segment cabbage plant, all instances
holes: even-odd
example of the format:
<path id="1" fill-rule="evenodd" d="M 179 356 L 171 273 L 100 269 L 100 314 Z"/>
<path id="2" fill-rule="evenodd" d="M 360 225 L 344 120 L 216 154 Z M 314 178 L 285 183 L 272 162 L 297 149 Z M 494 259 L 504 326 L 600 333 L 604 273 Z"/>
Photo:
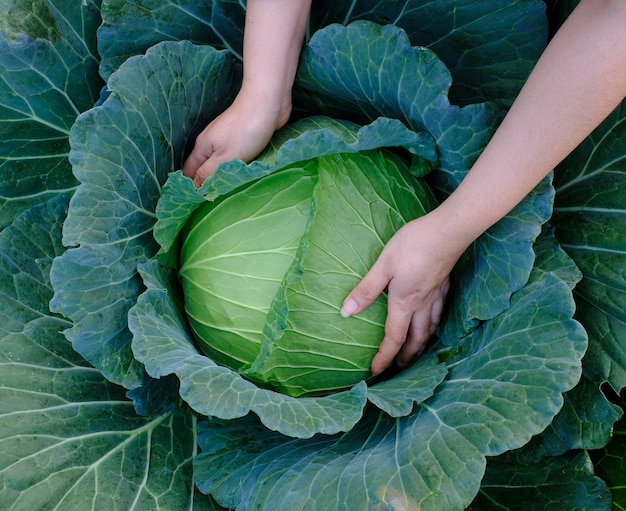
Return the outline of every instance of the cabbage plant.
<path id="1" fill-rule="evenodd" d="M 623 195 L 626 112 L 623 104 L 565 162 L 511 213 L 476 241 L 456 267 L 445 316 L 426 353 L 407 368 L 380 380 L 359 380 L 332 394 L 292 396 L 252 381 L 199 347 L 186 312 L 177 261 L 186 224 L 204 209 L 227 201 L 230 194 L 312 162 L 384 157 L 396 163 L 402 161 L 442 199 L 456 187 L 490 137 L 544 45 L 547 31 L 545 5 L 537 0 L 484 2 L 319 1 L 314 8 L 294 90 L 295 116 L 253 163 L 227 162 L 198 190 L 179 170 L 196 134 L 231 102 L 241 82 L 240 48 L 244 7 L 238 0 L 75 2 L 13 0 L 0 6 L 0 170 L 2 177 L 0 252 L 0 444 L 0 507 L 8 509 L 130 509 L 528 509 L 607 509 L 624 504 L 620 435 L 624 430 L 618 393 L 626 386 L 623 353 L 626 304 Z"/>

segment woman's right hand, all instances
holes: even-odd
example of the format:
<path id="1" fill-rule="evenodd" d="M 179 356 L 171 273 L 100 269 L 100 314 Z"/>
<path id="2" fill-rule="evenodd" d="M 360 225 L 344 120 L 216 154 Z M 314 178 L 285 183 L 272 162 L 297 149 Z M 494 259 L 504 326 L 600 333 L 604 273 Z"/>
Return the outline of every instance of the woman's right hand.
<path id="1" fill-rule="evenodd" d="M 370 270 L 345 299 L 342 309 L 342 316 L 357 314 L 367 307 L 383 292 L 387 290 L 388 311 L 385 326 L 385 333 L 378 352 L 372 362 L 371 369 L 374 375 L 380 373 L 395 359 L 399 366 L 404 366 L 415 356 L 422 352 L 430 336 L 434 333 L 442 314 L 445 299 L 449 286 L 449 274 L 465 248 L 465 243 L 456 244 L 439 226 L 437 213 L 430 213 L 403 225 L 389 241 Z"/>

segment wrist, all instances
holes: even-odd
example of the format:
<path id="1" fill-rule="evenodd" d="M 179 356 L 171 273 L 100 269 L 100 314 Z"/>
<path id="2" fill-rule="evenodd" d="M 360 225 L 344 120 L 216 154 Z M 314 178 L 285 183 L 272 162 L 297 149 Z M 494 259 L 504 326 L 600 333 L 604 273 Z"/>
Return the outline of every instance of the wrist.
<path id="1" fill-rule="evenodd" d="M 251 121 L 256 119 L 263 124 L 271 126 L 275 130 L 281 128 L 288 122 L 292 109 L 291 88 L 287 91 L 280 91 L 274 88 L 258 87 L 252 83 L 245 83 L 242 87 L 234 101 L 234 105 L 247 115 Z"/>
<path id="2" fill-rule="evenodd" d="M 457 209 L 449 201 L 445 201 L 428 215 L 427 215 L 434 225 L 433 232 L 437 233 L 438 238 L 436 246 L 445 254 L 442 255 L 456 261 L 465 251 L 484 231 L 481 227 L 472 226 L 462 209 Z"/>

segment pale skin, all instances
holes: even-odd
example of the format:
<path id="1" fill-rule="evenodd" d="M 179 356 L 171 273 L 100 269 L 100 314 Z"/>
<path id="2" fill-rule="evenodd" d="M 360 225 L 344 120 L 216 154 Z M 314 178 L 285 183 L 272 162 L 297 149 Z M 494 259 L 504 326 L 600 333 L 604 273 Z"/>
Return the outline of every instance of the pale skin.
<path id="1" fill-rule="evenodd" d="M 194 148 L 184 164 L 182 173 L 192 178 L 197 187 L 213 172 L 219 164 L 236 158 L 249 162 L 261 152 L 269 141 L 273 133 L 288 121 L 292 109 L 291 93 L 307 23 L 311 0 L 248 0 L 247 4 L 243 50 L 243 73 L 242 86 L 233 103 L 228 109 L 210 123 L 197 138 Z"/>
<path id="2" fill-rule="evenodd" d="M 546 175 L 590 134 L 626 96 L 626 0 L 582 0 L 548 45 L 504 120 L 459 187 L 432 212 L 405 225 L 390 240 L 369 272 L 348 295 L 342 305 L 342 315 L 348 316 L 360 313 L 386 289 L 388 296 L 388 312 L 383 340 L 371 366 L 372 373 L 379 374 L 395 360 L 402 367 L 422 351 L 439 323 L 449 285 L 449 274 L 462 254 L 478 237 L 515 207 Z M 244 45 L 244 86 L 231 107 L 209 125 L 201 135 L 183 170 L 199 185 L 220 162 L 235 158 L 250 161 L 265 147 L 274 130 L 284 125 L 291 110 L 291 90 L 311 0 L 249 0 Z M 251 122 L 251 110 L 242 107 L 258 102 L 260 96 L 271 104 L 258 108 L 259 122 Z M 259 38 L 277 50 L 255 55 L 251 46 L 261 47 L 252 38 Z M 231 133 L 250 133 L 257 142 L 243 142 Z M 262 16 L 263 8 L 280 10 L 281 17 Z M 277 23 L 291 28 L 287 37 L 275 28 Z"/>

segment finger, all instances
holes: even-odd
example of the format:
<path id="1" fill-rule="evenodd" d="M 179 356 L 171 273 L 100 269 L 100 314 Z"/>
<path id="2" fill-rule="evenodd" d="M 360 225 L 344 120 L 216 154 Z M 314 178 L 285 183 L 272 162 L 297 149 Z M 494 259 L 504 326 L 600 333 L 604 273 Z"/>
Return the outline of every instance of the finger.
<path id="1" fill-rule="evenodd" d="M 410 326 L 412 315 L 412 311 L 404 308 L 400 303 L 394 303 L 390 299 L 387 316 L 385 324 L 385 334 L 378 351 L 372 361 L 371 370 L 374 375 L 378 374 L 391 364 L 407 340 L 407 333 Z"/>
<path id="2" fill-rule="evenodd" d="M 353 289 L 345 299 L 342 305 L 341 314 L 344 317 L 348 317 L 362 311 L 374 301 L 385 289 L 389 283 L 389 279 L 383 270 L 381 270 L 379 265 L 375 264 L 362 280 Z"/>
<path id="3" fill-rule="evenodd" d="M 396 360 L 397 364 L 402 367 L 409 363 L 411 359 L 421 354 L 424 350 L 427 343 L 430 338 L 436 331 L 442 316 L 445 303 L 445 299 L 449 286 L 446 281 L 439 292 L 432 301 L 421 308 L 413 314 L 406 343 L 402 348 Z"/>
<path id="4" fill-rule="evenodd" d="M 431 313 L 431 322 L 430 335 L 434 334 L 440 322 L 442 317 L 448 291 L 450 287 L 450 280 L 448 276 L 441 286 L 439 294 L 433 302 Z"/>
<path id="5" fill-rule="evenodd" d="M 186 160 L 183 165 L 182 171 L 185 176 L 189 177 L 194 178 L 198 171 L 207 160 L 211 158 L 212 152 L 207 152 L 200 149 L 198 145 L 196 145 Z"/>
<path id="6" fill-rule="evenodd" d="M 431 310 L 431 314 L 430 323 L 431 323 L 430 330 L 430 335 L 434 334 L 438 326 L 442 316 L 445 300 L 445 295 L 442 295 L 434 302 Z"/>
<path id="7" fill-rule="evenodd" d="M 433 327 L 431 307 L 427 307 L 415 312 L 412 317 L 408 331 L 407 339 L 405 343 L 402 347 L 396 359 L 398 366 L 403 367 L 407 365 L 413 358 L 422 353 L 428 340 L 436 328 L 436 324 Z"/>
<path id="8" fill-rule="evenodd" d="M 202 165 L 198 168 L 193 177 L 194 183 L 197 187 L 201 186 L 208 177 L 214 173 L 221 160 L 218 160 L 214 155 L 202 163 Z"/>

